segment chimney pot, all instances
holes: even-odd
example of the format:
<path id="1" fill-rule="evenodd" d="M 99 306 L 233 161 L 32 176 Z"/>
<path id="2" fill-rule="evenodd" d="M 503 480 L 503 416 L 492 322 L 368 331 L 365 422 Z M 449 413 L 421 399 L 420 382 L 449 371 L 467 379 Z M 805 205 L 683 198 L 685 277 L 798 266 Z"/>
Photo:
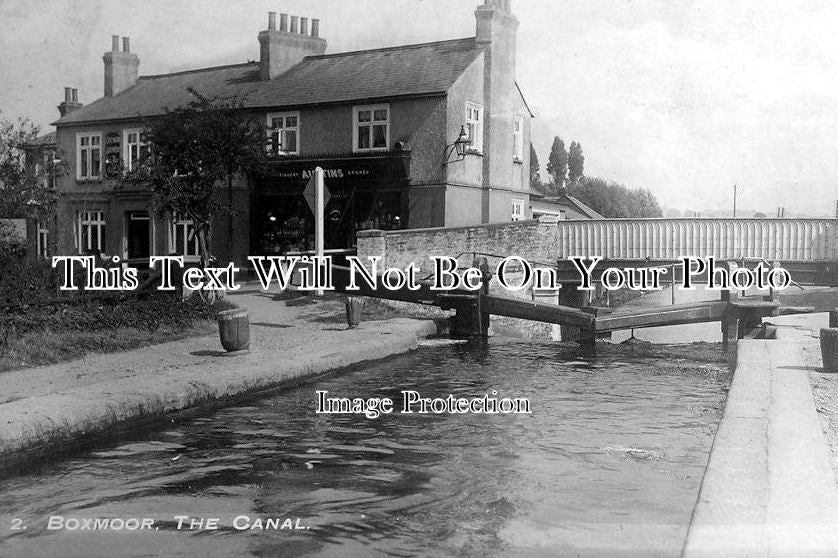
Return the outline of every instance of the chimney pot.
<path id="1" fill-rule="evenodd" d="M 120 37 L 117 35 L 112 35 L 112 52 L 119 52 L 119 41 Z"/>
<path id="2" fill-rule="evenodd" d="M 112 51 L 105 53 L 103 57 L 104 67 L 104 92 L 106 97 L 112 97 L 135 85 L 138 80 L 138 73 L 139 59 L 135 54 L 130 52 L 130 39 L 125 36 L 123 44 L 124 52 L 119 51 L 119 35 L 112 36 L 113 42 Z"/>
<path id="3" fill-rule="evenodd" d="M 61 117 L 63 117 L 78 109 L 82 108 L 82 106 L 78 101 L 78 96 L 76 88 L 64 87 L 64 101 L 59 104 L 57 108 Z"/>
<path id="4" fill-rule="evenodd" d="M 280 28 L 278 32 L 270 30 L 260 31 L 258 35 L 260 59 L 260 80 L 272 80 L 300 62 L 307 56 L 323 55 L 327 47 L 327 42 L 319 36 L 319 24 L 318 20 L 303 17 L 291 16 L 282 12 L 280 16 Z M 311 23 L 312 35 L 307 35 Z"/>
<path id="5" fill-rule="evenodd" d="M 276 12 L 268 12 L 268 30 L 273 31 L 276 29 Z"/>
<path id="6" fill-rule="evenodd" d="M 123 37 L 123 52 L 129 53 L 130 51 L 130 38 L 128 37 Z"/>

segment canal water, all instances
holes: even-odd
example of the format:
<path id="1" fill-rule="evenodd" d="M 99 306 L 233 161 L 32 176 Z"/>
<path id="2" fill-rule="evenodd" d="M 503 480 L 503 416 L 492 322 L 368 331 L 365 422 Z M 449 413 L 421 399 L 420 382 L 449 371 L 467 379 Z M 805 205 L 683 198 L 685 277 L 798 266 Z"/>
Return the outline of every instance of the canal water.
<path id="1" fill-rule="evenodd" d="M 1 556 L 321 556 L 679 556 L 731 376 L 719 345 L 655 346 L 643 343 L 601 344 L 594 356 L 573 345 L 495 340 L 488 344 L 436 344 L 384 362 L 138 436 L 0 482 Z M 398 401 L 401 390 L 415 390 L 427 397 L 481 397 L 496 390 L 500 396 L 529 398 L 532 412 L 528 415 L 386 415 L 373 420 L 360 415 L 316 415 L 315 389 L 341 397 L 390 397 Z M 83 530 L 85 519 L 117 519 L 110 530 Z M 128 530 L 144 521 L 152 528 Z M 218 529 L 198 529 L 215 521 Z"/>

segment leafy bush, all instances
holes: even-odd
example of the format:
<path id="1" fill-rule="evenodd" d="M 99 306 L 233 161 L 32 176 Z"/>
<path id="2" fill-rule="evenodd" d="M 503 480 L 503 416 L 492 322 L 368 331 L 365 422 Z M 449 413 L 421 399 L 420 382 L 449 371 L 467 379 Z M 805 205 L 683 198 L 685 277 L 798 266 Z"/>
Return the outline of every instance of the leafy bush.
<path id="1" fill-rule="evenodd" d="M 80 332 L 113 331 L 127 328 L 149 332 L 164 328 L 174 331 L 187 330 L 201 320 L 214 320 L 219 312 L 227 308 L 222 305 L 208 306 L 199 300 L 176 301 L 171 294 L 155 293 L 146 297 L 128 296 L 98 300 L 79 300 L 72 302 L 42 306 L 33 306 L 11 310 L 0 310 L 0 353 L 5 344 L 31 333 L 53 332 L 57 333 Z"/>
<path id="2" fill-rule="evenodd" d="M 38 303 L 55 297 L 57 293 L 57 276 L 48 263 L 41 260 L 35 261 L 13 254 L 0 255 L 0 308 L 12 306 L 16 307 L 26 304 Z"/>

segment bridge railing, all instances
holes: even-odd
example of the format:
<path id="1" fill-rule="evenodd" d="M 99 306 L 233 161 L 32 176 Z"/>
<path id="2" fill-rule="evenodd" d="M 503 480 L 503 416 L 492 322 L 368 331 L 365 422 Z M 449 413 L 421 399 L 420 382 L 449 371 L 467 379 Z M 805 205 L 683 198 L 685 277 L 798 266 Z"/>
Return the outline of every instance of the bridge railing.
<path id="1" fill-rule="evenodd" d="M 600 256 L 612 259 L 676 259 L 689 256 L 704 257 L 715 257 L 719 259 L 761 258 L 772 261 L 838 260 L 838 219 L 622 219 L 557 221 L 554 244 L 559 254 L 565 257 L 578 256 L 587 257 Z"/>

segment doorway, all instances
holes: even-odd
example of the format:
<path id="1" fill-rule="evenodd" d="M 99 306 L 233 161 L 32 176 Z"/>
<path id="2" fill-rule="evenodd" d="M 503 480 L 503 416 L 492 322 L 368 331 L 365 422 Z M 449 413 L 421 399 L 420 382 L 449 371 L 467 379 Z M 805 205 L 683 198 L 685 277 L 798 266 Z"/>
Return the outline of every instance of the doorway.
<path id="1" fill-rule="evenodd" d="M 131 260 L 140 259 L 148 259 L 150 255 L 150 218 L 147 211 L 133 211 L 127 213 L 127 258 Z"/>

